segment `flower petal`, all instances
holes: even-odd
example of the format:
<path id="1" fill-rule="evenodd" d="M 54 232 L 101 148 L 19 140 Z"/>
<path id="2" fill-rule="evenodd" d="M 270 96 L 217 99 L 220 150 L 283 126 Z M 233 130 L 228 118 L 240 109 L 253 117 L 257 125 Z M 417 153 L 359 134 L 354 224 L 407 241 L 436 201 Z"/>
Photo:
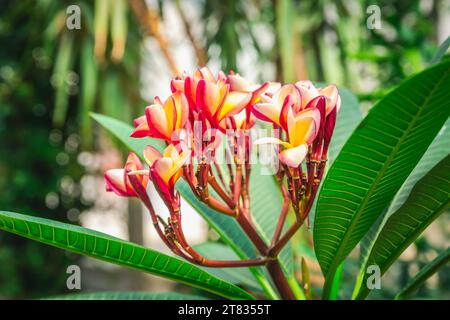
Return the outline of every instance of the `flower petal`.
<path id="1" fill-rule="evenodd" d="M 131 134 L 130 136 L 134 138 L 140 138 L 148 136 L 152 135 L 151 134 L 151 133 L 146 120 L 137 126 Z"/>
<path id="2" fill-rule="evenodd" d="M 326 105 L 326 115 L 328 115 L 337 105 L 338 100 L 339 96 L 339 93 L 337 87 L 333 84 L 321 89 L 319 89 L 319 93 L 327 98 Z"/>
<path id="3" fill-rule="evenodd" d="M 250 91 L 249 89 L 250 85 L 248 81 L 244 78 L 242 77 L 238 74 L 231 74 L 233 75 L 228 75 L 227 79 L 229 84 L 230 84 L 230 90 L 233 91 L 246 91 L 246 92 Z"/>
<path id="4" fill-rule="evenodd" d="M 157 138 L 166 139 L 166 140 L 170 139 L 171 131 L 168 125 L 166 114 L 162 105 L 155 104 L 150 106 L 146 107 L 145 111 L 146 113 L 147 121 L 151 136 Z"/>
<path id="5" fill-rule="evenodd" d="M 292 109 L 294 113 L 294 99 L 292 95 L 287 95 L 283 103 L 279 117 L 279 122 L 282 128 L 286 131 L 288 131 L 287 122 L 287 118 L 289 109 Z"/>
<path id="6" fill-rule="evenodd" d="M 208 115 L 211 119 L 215 115 L 219 107 L 222 102 L 222 100 L 224 93 L 219 86 L 214 83 L 208 82 L 204 80 L 200 80 L 197 86 L 197 91 L 196 98 L 197 104 L 200 110 L 204 110 Z"/>
<path id="7" fill-rule="evenodd" d="M 305 109 L 308 103 L 318 95 L 319 95 L 319 92 L 310 81 L 300 81 L 296 83 L 296 87 L 297 87 L 300 93 L 301 99 L 301 110 Z"/>
<path id="8" fill-rule="evenodd" d="M 178 152 L 173 144 L 169 144 L 165 149 L 163 153 L 163 157 L 168 157 L 173 159 L 178 157 L 179 156 Z"/>
<path id="9" fill-rule="evenodd" d="M 148 146 L 144 149 L 143 154 L 144 158 L 146 162 L 149 166 L 152 166 L 154 162 L 158 159 L 162 157 L 161 153 L 158 150 L 151 146 Z"/>
<path id="10" fill-rule="evenodd" d="M 274 94 L 272 100 L 273 98 L 274 103 L 282 107 L 287 97 L 289 94 L 292 98 L 293 107 L 295 112 L 299 111 L 301 102 L 301 98 L 300 93 L 298 89 L 295 85 L 291 84 L 288 84 L 283 86 Z"/>
<path id="11" fill-rule="evenodd" d="M 219 122 L 226 117 L 234 115 L 238 113 L 243 110 L 250 101 L 252 94 L 244 92 L 233 91 L 228 93 L 224 102 L 221 106 L 217 118 L 218 122 Z"/>
<path id="12" fill-rule="evenodd" d="M 185 95 L 181 92 L 177 92 L 172 95 L 173 96 L 173 100 L 175 104 L 177 115 L 176 119 L 175 128 L 178 129 L 183 128 L 186 123 L 187 119 L 188 121 L 189 111 L 188 102 Z"/>
<path id="13" fill-rule="evenodd" d="M 168 184 L 172 174 L 171 170 L 173 166 L 173 161 L 171 158 L 165 157 L 163 158 L 157 159 L 153 164 L 152 166 L 153 170 L 157 173 L 166 184 Z"/>
<path id="14" fill-rule="evenodd" d="M 265 93 L 270 96 L 273 96 L 274 93 L 278 91 L 281 87 L 281 83 L 277 82 L 269 82 L 269 85 Z"/>
<path id="15" fill-rule="evenodd" d="M 290 135 L 290 142 L 295 146 L 306 143 L 311 144 L 315 138 L 318 132 L 320 124 L 320 111 L 317 109 L 308 109 L 301 112 L 295 116 L 295 136 L 292 140 Z"/>
<path id="16" fill-rule="evenodd" d="M 279 160 L 283 163 L 290 167 L 296 167 L 300 166 L 300 165 L 304 159 L 308 151 L 308 148 L 306 144 L 302 144 L 294 148 L 291 148 L 283 150 L 279 155 Z"/>
<path id="17" fill-rule="evenodd" d="M 129 196 L 125 184 L 125 170 L 123 169 L 110 169 L 112 170 L 107 170 L 104 175 L 104 177 L 106 184 L 106 191 L 111 192 L 113 192 L 120 196 Z"/>
<path id="18" fill-rule="evenodd" d="M 144 115 L 142 116 L 141 116 L 133 120 L 134 127 L 136 128 L 144 122 L 146 122 L 146 116 Z"/>
<path id="19" fill-rule="evenodd" d="M 274 137 L 265 137 L 258 139 L 252 143 L 255 145 L 268 144 L 277 144 L 282 145 L 287 148 L 291 148 L 292 146 L 292 145 L 286 142 Z"/>
<path id="20" fill-rule="evenodd" d="M 264 121 L 268 121 L 278 125 L 280 125 L 279 120 L 279 116 L 281 111 L 280 107 L 272 103 L 257 103 L 252 107 L 252 111 L 255 116 L 260 119 Z"/>
<path id="21" fill-rule="evenodd" d="M 170 84 L 171 90 L 174 93 L 178 91 L 179 91 L 183 92 L 184 88 L 184 80 L 182 79 L 173 79 Z"/>
<path id="22" fill-rule="evenodd" d="M 266 82 L 259 86 L 250 91 L 252 91 L 252 95 L 251 99 L 250 104 L 253 105 L 261 100 L 261 97 L 264 93 L 269 87 L 269 82 Z"/>

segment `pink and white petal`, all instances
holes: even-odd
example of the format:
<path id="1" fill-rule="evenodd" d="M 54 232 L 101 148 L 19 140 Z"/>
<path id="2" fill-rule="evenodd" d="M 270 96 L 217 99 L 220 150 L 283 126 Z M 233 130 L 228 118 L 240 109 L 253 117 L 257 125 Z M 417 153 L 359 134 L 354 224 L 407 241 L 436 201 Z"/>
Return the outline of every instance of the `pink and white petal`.
<path id="1" fill-rule="evenodd" d="M 245 123 L 246 119 L 246 111 L 245 109 L 243 110 L 237 114 L 233 116 L 234 122 L 237 130 L 238 129 L 242 129 Z M 222 124 L 226 119 L 219 123 Z"/>
<path id="2" fill-rule="evenodd" d="M 340 111 L 341 105 L 341 98 L 339 95 L 337 100 L 336 107 L 336 112 L 338 113 Z"/>
<path id="3" fill-rule="evenodd" d="M 125 184 L 125 170 L 123 169 L 110 169 L 112 170 L 107 170 L 104 175 L 104 177 L 106 184 L 106 190 L 110 192 L 113 192 L 120 196 L 128 196 L 128 195 Z"/>
<path id="4" fill-rule="evenodd" d="M 288 131 L 287 124 L 287 119 L 288 113 L 290 109 L 293 111 L 294 111 L 294 99 L 292 95 L 287 95 L 283 103 L 279 117 L 279 122 L 282 128 L 286 131 Z"/>
<path id="5" fill-rule="evenodd" d="M 158 159 L 162 157 L 161 153 L 158 150 L 151 146 L 147 146 L 144 150 L 143 155 L 146 162 L 149 166 L 152 166 L 154 162 Z"/>
<path id="6" fill-rule="evenodd" d="M 176 148 L 173 144 L 169 144 L 165 149 L 163 153 L 163 157 L 168 157 L 174 159 L 178 157 L 179 156 L 178 152 Z"/>
<path id="7" fill-rule="evenodd" d="M 281 87 L 281 83 L 279 82 L 269 82 L 269 85 L 266 91 L 266 94 L 270 96 L 273 96 Z"/>
<path id="8" fill-rule="evenodd" d="M 127 160 L 125 166 L 125 170 L 139 170 L 143 169 L 143 166 L 138 156 L 133 152 L 132 152 L 128 154 Z"/>
<path id="9" fill-rule="evenodd" d="M 165 157 L 163 158 L 157 159 L 153 164 L 152 168 L 161 178 L 161 179 L 165 181 L 166 185 L 168 183 L 172 175 L 173 160 L 170 158 Z"/>
<path id="10" fill-rule="evenodd" d="M 173 79 L 170 84 L 171 89 L 172 93 L 179 91 L 183 92 L 184 88 L 184 80 L 182 79 Z"/>
<path id="11" fill-rule="evenodd" d="M 276 105 L 272 103 L 258 103 L 253 106 L 252 109 L 253 114 L 258 118 L 264 121 L 268 121 L 278 125 L 280 125 L 279 121 L 279 117 L 281 110 L 281 108 Z"/>
<path id="12" fill-rule="evenodd" d="M 135 128 L 142 124 L 144 122 L 146 122 L 146 116 L 144 115 L 141 116 L 133 120 L 133 123 Z"/>
<path id="13" fill-rule="evenodd" d="M 249 83 L 246 79 L 242 77 L 238 74 L 231 74 L 233 75 L 228 75 L 227 80 L 230 85 L 230 90 L 233 91 L 250 91 L 250 87 Z"/>
<path id="14" fill-rule="evenodd" d="M 152 135 L 151 134 L 151 133 L 146 120 L 143 122 L 134 129 L 130 136 L 134 138 L 140 138 L 148 136 Z"/>
<path id="15" fill-rule="evenodd" d="M 295 120 L 298 121 L 303 119 L 312 118 L 314 121 L 314 123 L 317 128 L 320 126 L 321 120 L 321 113 L 319 109 L 307 109 L 300 112 L 295 116 Z"/>
<path id="16" fill-rule="evenodd" d="M 318 132 L 318 128 L 315 121 L 313 117 L 304 117 L 296 120 L 295 129 L 295 140 L 289 140 L 295 146 L 306 143 L 311 144 L 315 138 Z"/>
<path id="17" fill-rule="evenodd" d="M 292 145 L 286 142 L 274 137 L 262 137 L 264 138 L 260 138 L 253 142 L 254 145 L 269 144 L 273 144 L 282 145 L 287 148 L 291 148 L 292 146 Z"/>
<path id="18" fill-rule="evenodd" d="M 295 119 L 292 108 L 288 108 L 287 116 L 286 119 L 286 123 L 288 136 L 288 140 L 292 145 L 296 145 L 297 135 L 297 131 L 296 133 L 297 128 Z"/>
<path id="19" fill-rule="evenodd" d="M 305 109 L 309 102 L 316 97 L 319 93 L 317 89 L 313 86 L 309 88 L 306 87 L 302 85 L 298 85 L 295 87 L 297 87 L 300 93 L 301 99 L 301 109 Z"/>
<path id="20" fill-rule="evenodd" d="M 168 125 L 166 114 L 163 107 L 157 104 L 149 106 L 145 109 L 149 129 L 152 133 L 160 136 L 154 136 L 157 138 L 161 138 L 170 139 L 171 131 Z"/>
<path id="21" fill-rule="evenodd" d="M 306 144 L 302 144 L 302 145 L 296 147 L 283 150 L 279 155 L 279 160 L 283 163 L 290 167 L 297 167 L 301 164 L 305 157 L 308 151 L 308 148 Z"/>
<path id="22" fill-rule="evenodd" d="M 215 114 L 218 109 L 222 99 L 220 88 L 214 83 L 208 82 L 204 80 L 200 80 L 197 86 L 196 99 L 198 107 L 205 112 L 211 117 Z"/>
<path id="23" fill-rule="evenodd" d="M 250 93 L 234 91 L 233 92 L 229 92 L 223 104 L 221 106 L 217 118 L 219 122 L 226 117 L 235 115 L 242 111 L 247 105 L 251 101 L 252 94 Z"/>
<path id="24" fill-rule="evenodd" d="M 174 174 L 188 161 L 190 154 L 189 152 L 184 152 L 181 154 L 176 156 L 176 158 L 174 158 L 173 166 L 171 170 L 172 170 L 172 175 Z"/>
<path id="25" fill-rule="evenodd" d="M 320 89 L 319 88 L 319 93 L 327 98 L 326 108 L 327 114 L 328 115 L 334 107 L 336 107 L 337 102 L 339 97 L 338 88 L 334 85 L 330 85 L 324 88 Z"/>
<path id="26" fill-rule="evenodd" d="M 266 82 L 259 86 L 259 84 L 255 89 L 255 86 L 251 86 L 250 92 L 251 90 L 252 94 L 252 95 L 250 103 L 252 105 L 261 101 L 261 97 L 268 88 L 269 86 L 269 82 Z"/>
<path id="27" fill-rule="evenodd" d="M 216 81 L 214 76 L 210 69 L 207 67 L 203 67 L 199 69 L 198 72 L 201 76 L 201 78 L 207 80 L 205 81 L 214 82 Z"/>
<path id="28" fill-rule="evenodd" d="M 176 93 L 175 94 L 168 97 L 164 104 L 164 110 L 166 117 L 168 126 L 168 130 L 169 130 L 171 134 L 176 128 L 177 118 L 178 116 L 176 102 L 174 96 Z"/>
<path id="29" fill-rule="evenodd" d="M 176 114 L 176 119 L 175 128 L 177 129 L 182 128 L 185 124 L 188 118 L 188 102 L 184 93 L 180 92 L 177 92 L 172 95 L 175 104 Z"/>
<path id="30" fill-rule="evenodd" d="M 154 100 L 154 104 L 159 106 L 161 107 L 165 106 L 164 105 L 161 100 L 158 96 L 155 96 Z"/>
<path id="31" fill-rule="evenodd" d="M 301 98 L 300 93 L 298 89 L 295 85 L 291 84 L 289 84 L 282 86 L 273 96 L 273 101 L 281 107 L 284 103 L 287 96 L 290 95 L 292 96 L 292 100 L 294 105 L 294 109 L 297 110 L 297 106 L 300 107 L 301 102 Z"/>

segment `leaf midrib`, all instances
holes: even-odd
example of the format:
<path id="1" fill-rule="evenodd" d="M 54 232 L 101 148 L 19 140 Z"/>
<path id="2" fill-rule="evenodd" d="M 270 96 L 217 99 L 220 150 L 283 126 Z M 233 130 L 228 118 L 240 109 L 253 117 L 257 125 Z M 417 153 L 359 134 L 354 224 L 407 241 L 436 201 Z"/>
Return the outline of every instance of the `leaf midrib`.
<path id="1" fill-rule="evenodd" d="M 358 222 L 362 212 L 367 205 L 378 185 L 380 181 L 390 166 L 403 142 L 409 134 L 411 130 L 414 126 L 420 117 L 425 108 L 421 108 L 417 114 L 409 124 L 407 129 L 399 140 L 385 163 L 382 168 L 377 175 L 376 180 L 374 181 L 366 194 L 365 198 L 361 204 L 359 205 L 355 215 L 351 220 L 350 224 L 344 234 L 336 252 L 335 257 L 329 267 L 328 266 L 326 281 L 332 281 L 328 278 L 333 278 L 334 271 L 341 261 L 340 261 L 342 253 L 344 249 L 343 245 L 348 239 L 350 237 L 356 223 Z M 434 94 L 436 90 L 447 77 L 450 71 L 446 71 L 441 77 L 439 81 L 435 84 L 433 88 L 429 94 L 426 98 L 422 106 L 427 105 L 430 99 Z"/>

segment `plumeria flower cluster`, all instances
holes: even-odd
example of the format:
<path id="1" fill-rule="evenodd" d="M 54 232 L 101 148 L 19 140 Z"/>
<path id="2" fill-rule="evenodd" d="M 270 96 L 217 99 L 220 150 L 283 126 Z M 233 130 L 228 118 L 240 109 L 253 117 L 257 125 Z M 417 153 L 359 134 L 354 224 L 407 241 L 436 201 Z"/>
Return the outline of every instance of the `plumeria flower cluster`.
<path id="1" fill-rule="evenodd" d="M 134 153 L 130 154 L 124 169 L 109 170 L 105 174 L 107 189 L 121 196 L 139 197 L 148 209 L 158 233 L 173 252 L 194 263 L 214 267 L 233 267 L 267 265 L 269 273 L 280 273 L 276 266 L 278 253 L 308 216 L 324 171 L 328 149 L 341 101 L 337 88 L 333 85 L 318 89 L 310 81 L 300 81 L 294 84 L 283 84 L 271 82 L 255 84 L 232 72 L 228 74 L 221 72 L 216 77 L 207 67 L 199 69 L 192 75 L 183 74 L 170 82 L 171 95 L 165 101 L 156 96 L 153 103 L 145 108 L 145 114 L 134 121 L 134 130 L 130 136 L 137 138 L 153 137 L 164 141 L 166 148 L 160 151 L 149 145 L 140 156 L 145 164 Z M 183 233 L 179 194 L 175 189 L 175 184 L 182 177 L 198 199 L 219 213 L 234 217 L 261 254 L 259 258 L 235 261 L 210 260 L 202 256 L 189 245 Z M 272 243 L 268 245 L 257 232 L 252 220 L 250 205 L 251 152 L 252 146 L 265 144 L 277 151 L 280 168 L 276 175 L 285 200 Z M 257 123 L 257 119 L 270 124 L 279 132 L 278 137 L 265 137 L 253 142 L 249 133 Z M 152 183 L 169 210 L 170 216 L 168 220 L 162 219 L 153 208 L 147 186 Z M 298 219 L 285 234 L 281 235 L 288 211 L 292 207 Z M 223 166 L 216 160 L 216 152 L 224 142 L 230 160 Z"/>

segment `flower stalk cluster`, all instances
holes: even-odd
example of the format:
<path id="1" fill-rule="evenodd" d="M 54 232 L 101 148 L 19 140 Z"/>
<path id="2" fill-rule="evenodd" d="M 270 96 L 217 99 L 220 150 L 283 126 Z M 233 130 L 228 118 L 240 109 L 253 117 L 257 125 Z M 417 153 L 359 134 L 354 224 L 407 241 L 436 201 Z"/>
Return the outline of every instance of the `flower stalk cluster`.
<path id="1" fill-rule="evenodd" d="M 193 263 L 210 267 L 233 267 L 266 266 L 283 298 L 295 298 L 278 261 L 279 253 L 308 217 L 324 172 L 328 150 L 336 119 L 336 114 L 340 107 L 340 99 L 337 88 L 333 85 L 318 90 L 310 81 L 301 81 L 294 84 L 283 85 L 276 83 L 253 84 L 234 72 L 226 75 L 221 71 L 216 78 L 208 68 L 201 68 L 191 76 L 185 74 L 172 80 L 170 85 L 172 93 L 164 102 L 156 97 L 153 104 L 145 108 L 145 114 L 134 121 L 135 129 L 131 136 L 137 138 L 154 137 L 165 141 L 166 147 L 162 153 L 149 145 L 141 156 L 147 162 L 145 167 L 136 155 L 131 153 L 128 158 L 124 169 L 113 169 L 105 173 L 106 189 L 119 195 L 139 198 L 148 210 L 158 235 L 175 254 Z M 197 199 L 219 213 L 234 217 L 260 253 L 260 257 L 244 260 L 213 260 L 203 256 L 189 245 L 183 231 L 180 195 L 175 189 L 175 184 L 180 178 L 184 179 Z M 283 203 L 274 235 L 270 244 L 265 242 L 256 230 L 251 213 L 250 182 L 252 171 L 252 146 L 267 145 L 275 151 L 279 169 L 276 175 L 283 197 Z M 264 137 L 253 142 L 251 131 L 256 123 L 256 118 L 268 123 L 279 133 L 277 137 Z M 154 211 L 147 186 L 152 183 L 168 209 L 169 217 L 166 221 Z M 291 208 L 297 218 L 283 235 L 286 218 Z M 221 163 L 217 157 L 221 146 L 225 146 L 226 163 Z"/>

